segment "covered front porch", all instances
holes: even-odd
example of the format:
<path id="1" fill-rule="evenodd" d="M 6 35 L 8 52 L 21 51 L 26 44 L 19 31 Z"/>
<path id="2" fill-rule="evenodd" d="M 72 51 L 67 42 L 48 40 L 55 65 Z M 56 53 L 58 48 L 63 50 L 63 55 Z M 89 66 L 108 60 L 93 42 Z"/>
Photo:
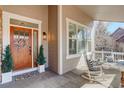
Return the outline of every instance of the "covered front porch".
<path id="1" fill-rule="evenodd" d="M 0 85 L 0 87 L 23 87 L 21 88 L 28 87 L 56 87 L 61 88 L 59 87 L 68 88 L 73 87 L 78 88 L 82 87 L 86 84 L 90 84 L 89 80 L 88 80 L 80 76 L 85 72 L 86 63 L 84 59 L 82 59 L 82 55 L 84 51 L 89 52 L 93 54 L 93 60 L 97 60 L 103 63 L 106 61 L 106 56 L 112 56 L 115 63 L 121 60 L 124 60 L 124 55 L 123 51 L 107 51 L 103 50 L 103 45 L 101 50 L 96 50 L 96 45 L 97 41 L 95 39 L 97 28 L 97 24 L 99 20 L 106 21 L 115 21 L 115 22 L 119 21 L 124 22 L 124 14 L 119 11 L 124 9 L 124 7 L 116 6 L 82 6 L 84 5 L 76 6 L 61 5 L 57 6 L 40 6 L 1 6 L 4 14 L 3 18 L 1 17 L 1 28 L 1 54 L 2 54 L 7 44 L 14 44 L 14 39 L 13 38 L 18 39 L 18 37 L 25 39 L 30 41 L 30 45 L 26 51 L 21 51 L 22 57 L 17 57 L 19 53 L 16 49 L 20 50 L 20 47 L 13 49 L 13 47 L 10 48 L 15 52 L 16 51 L 14 64 L 16 64 L 15 68 L 11 70 L 13 79 L 11 83 Z M 106 74 L 113 74 L 115 75 L 111 80 L 108 87 L 112 87 L 117 88 L 122 87 L 120 86 L 121 80 L 121 70 L 113 68 L 105 69 L 103 67 L 103 72 Z M 36 57 L 38 53 L 41 43 L 44 48 L 44 53 L 46 60 L 45 67 L 46 71 L 42 73 L 37 73 L 38 68 L 38 64 L 36 64 Z M 20 44 L 23 49 L 23 43 L 15 42 Z M 28 35 L 20 32 L 28 32 Z M 21 65 L 21 70 L 18 66 L 18 64 Z M 15 28 L 11 27 L 13 26 L 18 26 Z M 22 55 L 25 52 L 26 56 Z M 34 13 L 31 13 L 33 9 Z M 28 23 L 29 27 L 26 27 Z M 25 59 L 28 57 L 29 55 L 29 59 Z M 27 63 L 24 66 L 23 63 Z M 21 60 L 17 61 L 20 58 Z M 31 28 L 30 26 L 29 24 L 31 24 Z M 14 24 L 13 22 L 14 19 Z M 12 34 L 12 38 L 11 37 Z"/>
<path id="2" fill-rule="evenodd" d="M 81 75 L 83 72 L 83 70 L 81 69 L 75 69 L 72 71 L 70 71 L 62 75 L 58 75 L 55 73 L 51 71 L 47 71 L 41 74 L 38 74 L 29 78 L 17 80 L 13 80 L 13 82 L 6 84 L 0 85 L 0 88 L 80 88 L 84 86 L 86 84 L 90 84 L 89 81 L 89 80 L 82 78 Z M 116 74 L 116 75 L 113 79 L 110 85 L 110 87 L 117 88 L 121 87 L 120 86 L 120 81 L 121 75 L 119 70 L 114 69 L 111 69 L 103 71 L 107 74 Z"/>

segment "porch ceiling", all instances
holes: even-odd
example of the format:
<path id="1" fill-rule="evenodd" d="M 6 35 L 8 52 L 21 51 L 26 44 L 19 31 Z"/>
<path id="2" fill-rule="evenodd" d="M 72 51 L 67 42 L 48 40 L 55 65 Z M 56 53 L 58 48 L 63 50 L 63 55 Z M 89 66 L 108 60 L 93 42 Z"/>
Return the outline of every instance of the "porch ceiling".
<path id="1" fill-rule="evenodd" d="M 122 5 L 79 5 L 78 7 L 84 12 L 88 15 L 92 17 L 94 20 L 98 20 L 111 21 L 117 21 L 124 22 L 124 11 L 123 13 L 124 9 L 124 6 Z"/>

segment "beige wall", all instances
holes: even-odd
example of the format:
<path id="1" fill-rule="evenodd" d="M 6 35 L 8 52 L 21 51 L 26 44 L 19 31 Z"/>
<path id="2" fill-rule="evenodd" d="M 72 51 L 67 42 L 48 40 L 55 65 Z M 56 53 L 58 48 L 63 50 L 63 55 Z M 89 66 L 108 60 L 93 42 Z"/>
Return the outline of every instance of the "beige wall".
<path id="1" fill-rule="evenodd" d="M 55 73 L 56 72 L 58 64 L 59 63 L 55 60 L 58 60 L 58 56 L 57 52 L 58 46 L 58 42 L 60 42 L 56 40 L 58 40 L 57 33 L 58 35 L 57 26 L 58 28 L 57 22 L 57 18 L 56 20 L 57 16 L 57 11 L 54 6 L 55 11 L 53 10 L 55 12 L 55 16 L 53 12 L 51 12 L 50 12 L 52 9 L 52 7 L 50 11 L 49 9 L 50 14 L 51 13 L 51 15 L 49 15 L 49 19 L 51 19 L 50 23 L 49 24 L 49 28 L 48 26 L 48 6 L 26 6 L 22 5 L 24 6 L 0 6 L 4 11 L 6 11 L 20 15 L 32 18 L 37 19 L 42 21 L 42 31 L 48 32 L 48 28 L 51 33 L 53 33 L 53 34 L 55 38 L 53 41 L 54 42 L 49 42 L 49 46 L 50 44 L 51 46 L 49 50 L 50 56 L 49 54 L 50 59 L 49 60 L 53 59 L 52 60 L 51 63 L 50 63 L 54 69 Z M 62 35 L 62 46 L 63 50 L 62 48 L 63 54 L 62 53 L 63 62 L 63 71 L 64 73 L 71 70 L 75 68 L 79 61 L 80 57 L 71 59 L 66 59 L 67 52 L 66 48 L 67 50 L 67 37 L 66 33 L 67 35 L 66 26 L 66 17 L 67 17 L 73 20 L 77 21 L 82 24 L 86 25 L 90 25 L 89 24 L 92 20 L 91 18 L 81 11 L 78 7 L 74 6 L 62 6 L 62 29 L 63 27 L 62 32 L 63 30 Z M 48 59 L 48 43 L 47 41 L 45 42 L 46 41 L 42 42 L 44 45 L 45 53 L 45 55 Z M 56 67 L 55 69 L 54 67 L 55 65 Z M 51 35 L 52 37 L 52 34 L 50 34 Z"/>
<path id="2" fill-rule="evenodd" d="M 38 6 L 40 5 L 25 5 L 27 6 L 23 5 L 18 6 L 20 5 L 11 5 L 13 6 L 8 5 L 4 6 L 6 5 L 2 6 L 0 6 L 1 7 L 3 11 L 5 11 L 17 14 L 23 16 L 35 19 L 42 21 L 42 28 L 41 26 L 42 30 L 43 33 L 43 31 L 48 32 L 48 6 L 44 5 Z M 42 44 L 44 45 L 45 55 L 47 58 L 47 63 L 48 61 L 48 42 L 47 41 L 43 41 L 42 39 Z"/>
<path id="3" fill-rule="evenodd" d="M 78 22 L 85 25 L 90 25 L 88 24 L 92 21 L 91 17 L 88 16 L 80 10 L 81 9 L 75 6 L 71 6 L 67 5 L 69 6 L 62 6 L 62 16 L 63 20 L 62 18 L 63 24 L 62 22 L 63 31 L 62 38 L 63 36 L 62 40 L 64 41 L 62 43 L 63 47 L 62 45 L 63 49 L 63 57 L 62 55 L 63 61 L 63 73 L 67 72 L 75 68 L 77 65 L 80 59 L 80 57 L 70 59 L 66 59 L 67 52 L 66 48 L 67 50 L 67 38 L 66 23 L 66 18 L 69 18 Z"/>
<path id="4" fill-rule="evenodd" d="M 48 6 L 48 14 L 49 12 L 48 19 L 48 49 L 49 55 L 48 53 L 49 57 L 49 68 L 53 71 L 57 73 L 58 73 L 58 30 L 57 29 L 58 25 L 57 21 L 59 21 L 57 19 L 58 15 L 57 17 L 58 11 L 57 10 L 57 6 Z"/>

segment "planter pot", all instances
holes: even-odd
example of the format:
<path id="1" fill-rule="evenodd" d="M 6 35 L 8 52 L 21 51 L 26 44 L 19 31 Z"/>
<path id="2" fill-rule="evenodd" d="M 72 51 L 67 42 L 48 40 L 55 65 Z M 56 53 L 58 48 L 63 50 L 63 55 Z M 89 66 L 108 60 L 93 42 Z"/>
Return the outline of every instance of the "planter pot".
<path id="1" fill-rule="evenodd" d="M 38 68 L 38 72 L 40 73 L 45 72 L 45 65 L 39 65 Z"/>
<path id="2" fill-rule="evenodd" d="M 2 73 L 2 84 L 4 84 L 12 81 L 12 72 L 8 72 L 6 73 Z"/>

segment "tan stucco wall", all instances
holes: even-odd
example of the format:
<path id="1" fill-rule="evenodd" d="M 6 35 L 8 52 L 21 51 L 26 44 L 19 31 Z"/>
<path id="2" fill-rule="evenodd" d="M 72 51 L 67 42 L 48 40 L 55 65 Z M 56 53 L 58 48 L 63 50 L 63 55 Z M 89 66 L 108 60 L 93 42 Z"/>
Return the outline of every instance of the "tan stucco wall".
<path id="1" fill-rule="evenodd" d="M 77 7 L 75 6 L 70 5 L 66 6 L 64 6 L 66 5 L 62 6 L 62 26 L 63 30 L 62 34 L 63 32 L 62 36 L 63 38 L 62 37 L 63 42 L 62 43 L 63 47 L 62 45 L 63 51 L 63 57 L 62 55 L 63 61 L 63 73 L 67 72 L 75 68 L 77 65 L 80 59 L 80 57 L 70 59 L 66 59 L 67 51 L 67 38 L 66 23 L 66 18 L 69 18 L 78 22 L 85 25 L 89 25 L 92 20 L 92 18 L 87 15 Z"/>
<path id="2" fill-rule="evenodd" d="M 41 26 L 42 33 L 43 31 L 48 32 L 48 6 L 46 5 L 19 5 L 21 6 L 17 5 L 11 5 L 13 6 L 7 5 L 3 5 L 5 6 L 0 6 L 1 7 L 3 11 L 5 11 L 17 14 L 23 16 L 35 19 L 42 21 L 42 28 Z M 43 41 L 42 39 L 42 43 L 44 47 L 44 51 L 46 51 L 44 53 L 47 59 L 47 63 L 48 61 L 48 42 L 47 41 Z"/>
<path id="3" fill-rule="evenodd" d="M 58 13 L 57 9 L 58 7 L 54 5 L 55 6 L 52 5 L 50 6 L 48 6 L 48 14 L 49 12 L 48 19 L 48 49 L 49 55 L 48 53 L 49 57 L 49 66 L 50 70 L 54 71 L 54 72 L 58 73 L 58 29 L 57 31 L 58 26 L 58 24 L 57 20 L 58 22 L 57 17 Z"/>

